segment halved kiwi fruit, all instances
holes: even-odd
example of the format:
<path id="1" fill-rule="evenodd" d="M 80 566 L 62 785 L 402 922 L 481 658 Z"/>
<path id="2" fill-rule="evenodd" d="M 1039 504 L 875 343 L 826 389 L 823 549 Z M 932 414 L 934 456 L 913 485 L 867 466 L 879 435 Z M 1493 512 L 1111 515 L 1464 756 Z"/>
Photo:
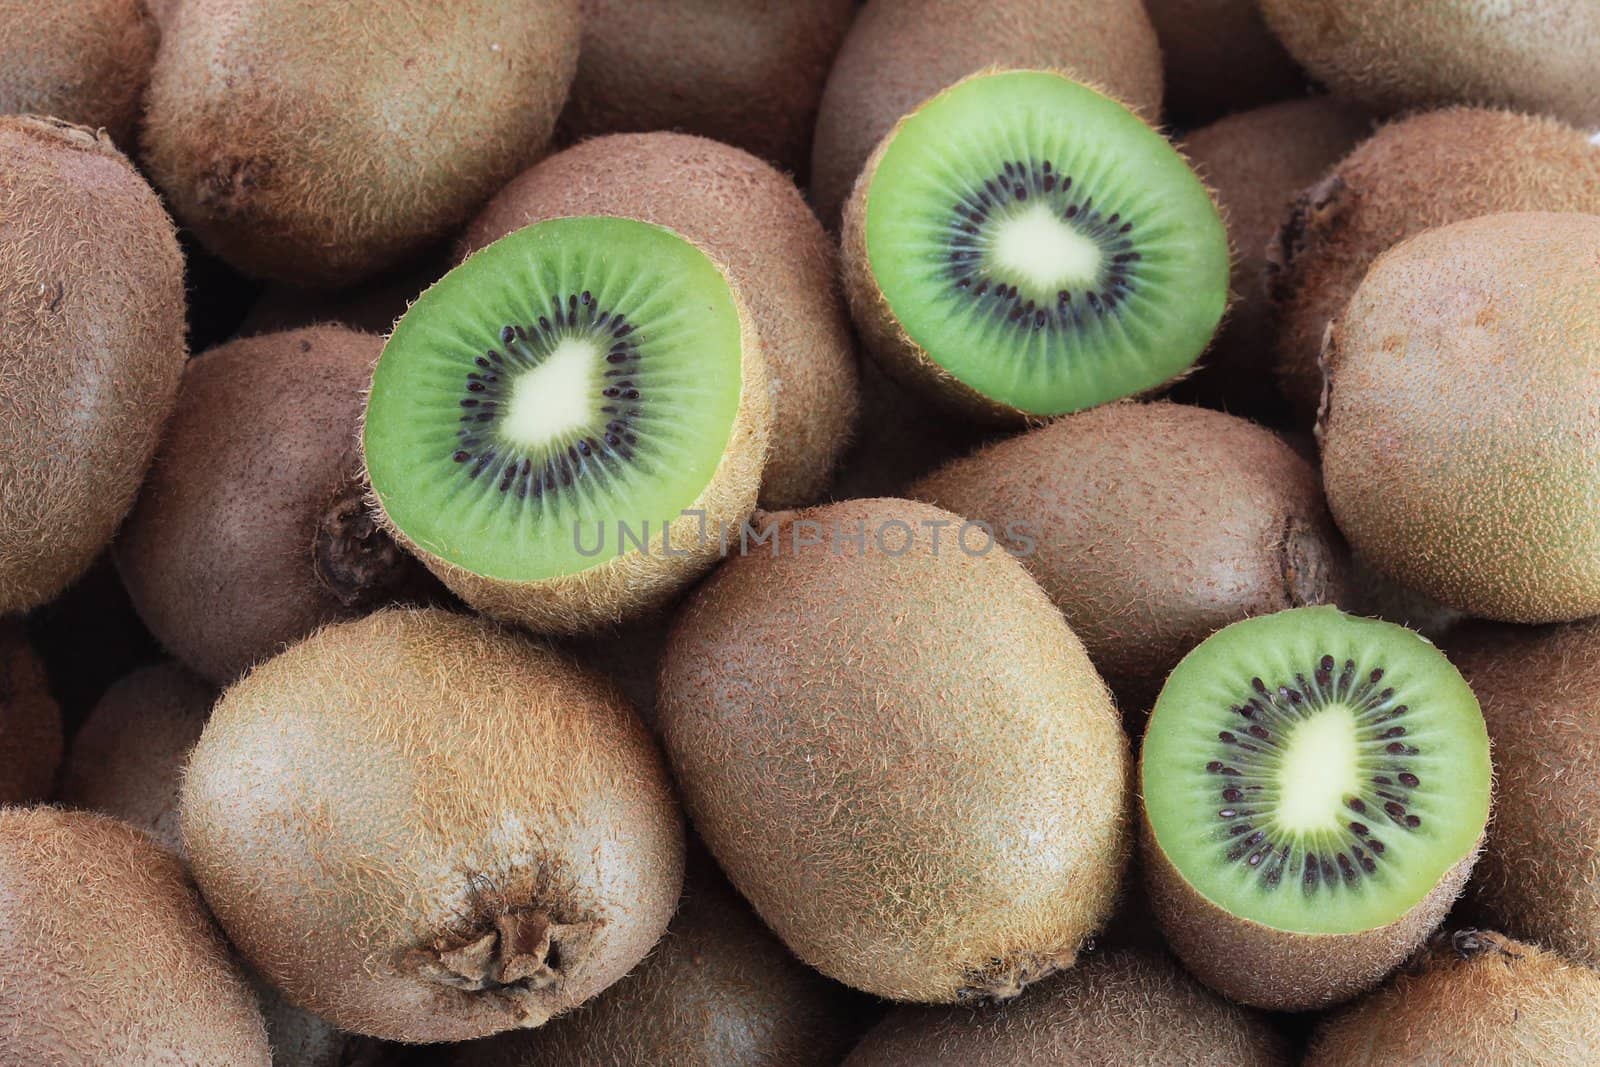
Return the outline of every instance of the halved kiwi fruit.
<path id="1" fill-rule="evenodd" d="M 1230 256 L 1227 234 L 1212 197 L 1176 149 L 1136 115 L 1114 100 L 1063 75 L 1046 71 L 1006 71 L 971 77 L 915 109 L 878 145 L 845 209 L 844 250 L 847 295 L 869 347 L 894 375 L 976 416 L 1003 421 L 1061 414 L 1153 389 L 1194 364 L 1216 331 L 1228 299 Z"/>
<path id="2" fill-rule="evenodd" d="M 552 219 L 517 231 L 476 253 L 421 296 L 401 319 L 377 363 L 362 435 L 373 491 L 391 528 L 457 593 L 484 613 L 544 630 L 580 630 L 651 610 L 712 565 L 719 554 L 721 525 L 741 523 L 754 509 L 771 428 L 771 403 L 753 326 L 722 269 L 698 247 L 666 228 L 616 217 Z"/>
<path id="3" fill-rule="evenodd" d="M 1272 1009 L 1299 1010 L 1328 1006 L 1368 988 L 1409 955 L 1436 926 L 1466 881 L 1485 831 L 1491 792 L 1489 741 L 1478 702 L 1456 669 L 1428 641 L 1401 627 L 1320 607 L 1296 609 L 1233 624 L 1205 641 L 1176 667 L 1153 710 L 1141 753 L 1145 871 L 1153 907 L 1173 947 L 1197 976 L 1234 1000 Z"/>

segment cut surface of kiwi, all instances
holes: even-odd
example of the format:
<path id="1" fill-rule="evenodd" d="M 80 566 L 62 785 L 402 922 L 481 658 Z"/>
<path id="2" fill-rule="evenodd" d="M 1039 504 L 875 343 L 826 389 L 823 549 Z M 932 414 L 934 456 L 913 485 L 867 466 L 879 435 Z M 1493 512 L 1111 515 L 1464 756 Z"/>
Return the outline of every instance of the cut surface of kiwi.
<path id="1" fill-rule="evenodd" d="M 885 313 L 894 323 L 885 332 L 910 346 L 935 377 L 949 376 L 993 405 L 1030 415 L 1056 415 L 1148 390 L 1182 372 L 1201 354 L 1214 333 L 1228 300 L 1229 243 L 1214 201 L 1180 154 L 1157 132 L 1119 103 L 1062 75 L 1041 71 L 1010 71 L 975 76 L 944 92 L 901 121 L 868 165 L 847 214 L 846 231 L 858 231 L 850 292 L 860 318 Z"/>

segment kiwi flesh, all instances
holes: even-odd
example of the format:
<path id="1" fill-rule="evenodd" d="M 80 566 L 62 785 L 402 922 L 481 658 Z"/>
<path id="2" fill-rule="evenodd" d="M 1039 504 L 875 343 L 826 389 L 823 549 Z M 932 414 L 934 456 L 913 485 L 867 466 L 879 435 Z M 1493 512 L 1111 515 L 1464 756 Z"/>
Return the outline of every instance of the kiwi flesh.
<path id="1" fill-rule="evenodd" d="M 386 343 L 374 375 L 363 427 L 364 454 L 374 495 L 388 529 L 458 595 L 485 615 L 543 631 L 580 633 L 658 610 L 716 562 L 726 529 L 738 527 L 753 511 L 768 451 L 773 411 L 754 323 L 723 269 L 706 252 L 667 228 L 624 218 L 588 216 L 554 219 L 522 228 L 477 252 L 416 300 Z"/>
<path id="2" fill-rule="evenodd" d="M 326 623 L 357 616 L 398 598 L 424 598 L 432 586 L 428 573 L 387 535 L 370 509 L 357 437 L 367 388 L 382 346 L 382 338 L 332 325 L 233 341 L 189 361 L 176 406 L 146 485 L 114 548 L 120 574 L 142 619 L 170 653 L 219 687 Z"/>
<path id="3" fill-rule="evenodd" d="M 1299 1011 L 1330 1006 L 1373 986 L 1411 954 L 1438 924 L 1465 884 L 1481 843 L 1489 811 L 1492 773 L 1483 716 L 1470 688 L 1446 658 L 1423 637 L 1389 623 L 1345 615 L 1331 607 L 1312 607 L 1237 622 L 1205 641 L 1176 667 L 1155 706 L 1142 746 L 1140 770 L 1144 805 L 1143 861 L 1150 902 L 1172 947 L 1195 976 L 1234 1001 L 1275 1010 Z"/>
<path id="4" fill-rule="evenodd" d="M 976 4 L 929 0 L 871 0 L 857 16 L 831 69 L 817 117 L 809 192 L 825 224 L 836 230 L 852 188 L 876 146 L 904 116 L 926 100 L 971 75 L 995 67 L 1064 69 L 1083 82 L 1099 85 L 1152 122 L 1159 120 L 1163 87 L 1162 58 L 1156 34 L 1142 0 L 997 0 Z"/>
<path id="5" fill-rule="evenodd" d="M 758 531 L 766 540 L 731 559 L 689 597 L 670 632 L 657 699 L 660 726 L 690 817 L 732 882 L 797 956 L 832 978 L 883 998 L 929 1002 L 1008 998 L 1047 973 L 1068 967 L 1112 910 L 1129 841 L 1127 745 L 1109 694 L 1070 628 L 1018 562 L 971 531 L 963 547 L 961 518 L 923 504 L 879 498 L 771 516 Z"/>
<path id="6" fill-rule="evenodd" d="M 1153 389 L 1187 370 L 1211 341 L 1227 305 L 1230 253 L 1225 226 L 1208 191 L 1173 145 L 1121 104 L 1059 73 L 1015 70 L 976 74 L 917 107 L 884 138 L 863 171 L 844 213 L 843 252 L 846 293 L 868 349 L 896 377 L 974 417 L 1003 422 L 1058 415 Z"/>
<path id="7" fill-rule="evenodd" d="M 1118 697 L 1122 710 L 1134 720 L 1147 711 L 1172 667 L 1211 633 L 1242 618 L 1308 605 L 1343 602 L 1348 584 L 1346 551 L 1329 518 L 1316 470 L 1272 432 L 1233 415 L 1177 404 L 1129 402 L 1071 415 L 953 462 L 913 485 L 907 494 L 989 525 L 1051 596 Z"/>
<path id="8" fill-rule="evenodd" d="M 858 401 L 857 357 L 850 322 L 837 280 L 837 249 L 788 177 L 745 151 L 698 136 L 659 132 L 599 137 L 556 154 L 522 174 L 494 198 L 468 227 L 458 246 L 462 258 L 530 223 L 563 216 L 598 214 L 632 218 L 670 228 L 706 250 L 724 268 L 747 305 L 767 361 L 773 411 L 773 449 L 762 483 L 760 506 L 773 509 L 801 506 L 820 500 L 855 426 Z"/>
<path id="9" fill-rule="evenodd" d="M 1266 26 L 1256 0 L 1144 0 L 1155 28 L 1164 60 L 1168 119 L 1180 124 L 1198 124 L 1303 94 L 1307 78 Z"/>
<path id="10" fill-rule="evenodd" d="M 213 911 L 250 964 L 294 1003 L 351 1032 L 397 1042 L 457 1041 L 540 1024 L 617 981 L 643 958 L 665 929 L 682 886 L 683 827 L 662 760 L 647 732 L 613 689 L 545 648 L 476 619 L 427 609 L 391 610 L 328 627 L 249 673 L 220 699 L 185 771 L 180 807 L 189 861 Z"/>
<path id="11" fill-rule="evenodd" d="M 91 128 L 104 128 L 117 144 L 128 145 L 161 36 L 158 24 L 143 0 L 61 0 L 41 5 L 9 0 L 0 4 L 0 113 L 45 115 Z"/>
<path id="12" fill-rule="evenodd" d="M 45 808 L 0 808 L 0 1060 L 8 1064 L 226 1064 L 241 1067 L 271 1067 L 268 1041 L 256 1003 L 179 860 L 154 844 L 145 834 L 115 820 L 96 815 Z"/>
<path id="13" fill-rule="evenodd" d="M 1600 975 L 1535 945 L 1516 941 L 1492 931 L 1464 929 L 1442 933 L 1400 974 L 1380 990 L 1327 1019 L 1319 1026 L 1304 1067 L 1357 1067 L 1403 1063 L 1411 1067 L 1457 1067 L 1465 1063 L 1487 1067 L 1574 1067 L 1593 1062 L 1595 1049 L 1600 1047 Z"/>
<path id="14" fill-rule="evenodd" d="M 151 189 L 104 134 L 49 119 L 0 116 L 0 470 L 0 615 L 27 611 L 51 600 L 91 566 L 131 506 L 175 397 L 186 356 L 183 263 L 171 222 Z"/>
<path id="15" fill-rule="evenodd" d="M 743 0 L 732 5 L 721 0 L 581 0 L 584 28 L 576 76 L 560 125 L 564 136 L 575 141 L 612 133 L 678 130 L 735 145 L 792 173 L 804 173 L 821 94 L 833 59 L 856 12 L 856 0 Z"/>
<path id="16" fill-rule="evenodd" d="M 13 620 L 0 619 L 0 804 L 19 804 L 47 799 L 53 791 L 64 744 L 61 711 L 50 690 L 45 670 L 21 626 Z"/>
<path id="17" fill-rule="evenodd" d="M 1518 623 L 1559 622 L 1600 614 L 1600 215 L 1529 212 L 1485 216 L 1422 233 L 1389 251 L 1374 264 L 1329 336 L 1325 409 L 1319 429 L 1329 504 L 1343 532 L 1370 563 L 1406 587 L 1474 616 Z"/>
<path id="18" fill-rule="evenodd" d="M 439 5 L 384 4 L 372 7 L 307 0 L 183 0 L 183 14 L 167 26 L 148 92 L 142 139 L 145 163 L 176 214 L 219 257 L 250 276 L 310 285 L 348 286 L 407 259 L 462 224 L 493 192 L 538 156 L 548 140 L 575 70 L 580 28 L 577 0 L 535 0 L 510 6 L 485 0 Z"/>
<path id="19" fill-rule="evenodd" d="M 1320 359 L 1327 327 L 1337 318 L 1379 254 L 1421 231 L 1488 214 L 1509 211 L 1600 212 L 1600 150 L 1584 132 L 1553 119 L 1479 108 L 1453 108 L 1406 117 L 1386 125 L 1297 198 L 1268 251 L 1268 283 L 1278 322 L 1278 374 L 1280 386 L 1305 426 L 1311 423 L 1321 400 L 1323 381 Z"/>
<path id="20" fill-rule="evenodd" d="M 1165 953 L 1123 950 L 1095 955 L 1070 971 L 1039 983 L 1010 1004 L 979 1009 L 901 1007 L 880 1023 L 846 1059 L 843 1067 L 964 1067 L 1009 1064 L 1183 1064 L 1187 1067 L 1287 1067 L 1292 1061 L 1287 1040 L 1263 1014 L 1226 1002 L 1190 977 Z"/>

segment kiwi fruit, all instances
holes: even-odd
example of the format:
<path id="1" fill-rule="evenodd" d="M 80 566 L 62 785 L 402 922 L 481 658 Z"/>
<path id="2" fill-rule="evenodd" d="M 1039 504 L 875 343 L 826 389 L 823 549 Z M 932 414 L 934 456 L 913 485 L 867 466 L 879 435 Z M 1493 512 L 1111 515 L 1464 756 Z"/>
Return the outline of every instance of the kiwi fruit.
<path id="1" fill-rule="evenodd" d="M 145 624 L 174 656 L 216 685 L 227 685 L 250 667 L 329 622 L 354 617 L 398 598 L 426 596 L 430 576 L 384 532 L 368 505 L 358 439 L 365 395 L 382 339 L 339 327 L 319 327 L 230 342 L 193 359 L 185 370 L 178 402 L 145 487 L 114 548 L 120 574 Z"/>
<path id="2" fill-rule="evenodd" d="M 365 460 L 385 524 L 457 594 L 483 614 L 544 631 L 579 633 L 658 610 L 717 561 L 726 530 L 745 521 L 756 504 L 772 427 L 772 405 L 755 326 L 724 270 L 703 250 L 668 228 L 617 217 L 571 217 L 535 223 L 484 247 L 417 299 L 386 343 L 372 382 L 363 431 Z"/>
<path id="3" fill-rule="evenodd" d="M 529 0 L 512 5 L 483 0 L 424 6 L 327 4 L 321 0 L 183 0 L 182 16 L 168 24 L 151 79 L 142 136 L 145 164 L 178 216 L 217 255 L 248 275 L 304 285 L 348 286 L 403 261 L 465 222 L 492 193 L 539 155 L 548 140 L 575 70 L 580 29 L 577 0 Z"/>
<path id="4" fill-rule="evenodd" d="M 1412 0 L 1259 0 L 1262 15 L 1283 44 L 1317 79 L 1342 94 L 1388 112 L 1459 103 L 1493 104 L 1531 113 L 1547 113 L 1581 125 L 1600 125 L 1600 86 L 1594 76 L 1594 59 L 1600 52 L 1600 9 L 1589 0 L 1525 0 L 1519 3 L 1417 3 Z"/>
<path id="5" fill-rule="evenodd" d="M 50 690 L 45 669 L 19 623 L 0 618 L 0 804 L 26 803 L 48 798 L 53 791 L 64 744 L 61 711 Z"/>
<path id="6" fill-rule="evenodd" d="M 16 1065 L 219 1064 L 241 1067 L 271 1067 L 267 1037 L 252 993 L 233 963 L 180 861 L 135 829 L 103 816 L 45 808 L 0 808 L 0 1061 Z"/>
<path id="7" fill-rule="evenodd" d="M 919 503 L 878 498 L 768 516 L 747 545 L 695 591 L 675 619 L 663 661 L 657 716 L 693 824 L 737 888 L 797 956 L 830 977 L 883 998 L 930 1002 L 1008 998 L 1039 977 L 1067 967 L 1112 910 L 1129 842 L 1128 748 L 1109 694 L 1070 628 L 1020 564 L 953 514 Z"/>
<path id="8" fill-rule="evenodd" d="M 1230 253 L 1225 226 L 1209 193 L 1171 143 L 1117 102 L 1060 74 L 1044 71 L 999 71 L 974 76 L 941 93 L 905 117 L 874 151 L 845 209 L 843 260 L 847 296 L 867 346 L 893 376 L 971 416 L 1003 423 L 1061 414 L 1150 390 L 1188 370 L 1212 339 L 1227 304 Z"/>
<path id="9" fill-rule="evenodd" d="M 1508 213 L 1478 218 L 1425 232 L 1390 250 L 1374 264 L 1331 333 L 1325 358 L 1329 381 L 1320 431 L 1328 502 L 1341 529 L 1366 560 L 1403 585 L 1472 616 L 1524 623 L 1566 621 L 1600 614 L 1600 216 L 1569 213 Z"/>
<path id="10" fill-rule="evenodd" d="M 1592 1062 L 1600 1044 L 1600 975 L 1531 944 L 1518 942 L 1492 931 L 1458 930 L 1439 935 L 1408 969 L 1378 991 L 1322 1022 L 1304 1067 L 1374 1067 L 1391 1064 L 1416 1067 L 1581 1067 Z"/>
<path id="11" fill-rule="evenodd" d="M 1331 607 L 1310 607 L 1237 622 L 1210 637 L 1175 668 L 1154 707 L 1142 745 L 1140 772 L 1144 805 L 1143 862 L 1151 905 L 1173 949 L 1196 976 L 1234 1001 L 1269 1009 L 1296 1011 L 1330 1006 L 1372 987 L 1413 952 L 1442 919 L 1472 871 L 1489 812 L 1492 774 L 1484 719 L 1470 688 L 1442 653 L 1419 635 L 1390 623 L 1345 615 Z"/>
<path id="12" fill-rule="evenodd" d="M 1164 57 L 1167 116 L 1176 122 L 1201 123 L 1303 94 L 1307 77 L 1266 26 L 1256 0 L 1144 0 Z"/>
<path id="13" fill-rule="evenodd" d="M 1152 122 L 1159 120 L 1163 86 L 1162 57 L 1156 34 L 1142 0 L 993 0 L 978 4 L 930 0 L 869 0 L 854 21 L 828 76 L 817 118 L 809 192 L 825 224 L 836 230 L 852 188 L 876 146 L 906 114 L 934 95 L 975 73 L 995 67 L 1064 69 L 1082 81 L 1099 85 Z"/>
<path id="14" fill-rule="evenodd" d="M 25 612 L 54 598 L 91 566 L 131 506 L 177 392 L 185 358 L 183 264 L 172 225 L 155 194 L 105 135 L 50 119 L 0 116 L 0 615 Z"/>
<path id="15" fill-rule="evenodd" d="M 1083 642 L 1126 713 L 1143 714 L 1178 661 L 1212 632 L 1240 619 L 1306 605 L 1343 601 L 1348 582 L 1346 552 L 1327 512 L 1316 470 L 1273 432 L 1232 415 L 1191 406 L 1129 402 L 1071 415 L 953 462 L 914 484 L 907 494 L 988 525 L 1041 584 Z"/>
<path id="16" fill-rule="evenodd" d="M 589 998 L 627 973 L 661 936 L 681 891 L 684 829 L 663 763 L 647 732 L 611 687 L 546 649 L 481 621 L 433 609 L 387 611 L 328 627 L 255 669 L 222 695 L 188 764 L 179 800 L 185 843 L 197 880 L 228 935 L 257 971 L 296 1004 L 346 1031 L 396 1042 L 458 1041 L 539 1024 Z"/>
<path id="17" fill-rule="evenodd" d="M 613 133 L 679 130 L 735 145 L 792 173 L 803 173 L 825 80 L 834 57 L 856 12 L 855 0 L 739 0 L 733 4 L 723 0 L 580 0 L 584 24 L 576 76 L 560 125 L 565 136 L 575 140 Z"/>
<path id="18" fill-rule="evenodd" d="M 550 157 L 523 174 L 497 195 L 467 229 L 458 246 L 463 257 L 532 222 L 563 216 L 596 214 L 633 218 L 670 228 L 703 248 L 726 269 L 733 284 L 745 299 L 767 361 L 773 411 L 773 451 L 762 483 L 761 506 L 771 509 L 806 505 L 820 500 L 855 424 L 858 401 L 857 359 L 849 319 L 837 282 L 837 250 L 790 180 L 772 167 L 744 151 L 702 137 L 660 132 L 597 138 Z M 650 4 L 664 18 L 670 6 Z M 799 14 L 807 5 L 790 5 Z"/>
<path id="19" fill-rule="evenodd" d="M 161 31 L 145 0 L 59 0 L 43 5 L 17 0 L 0 0 L 0 114 L 34 113 L 93 128 L 103 128 L 118 144 L 128 144 L 139 113 L 139 106 L 157 51 Z"/>
<path id="20" fill-rule="evenodd" d="M 1278 382 L 1304 424 L 1310 425 L 1320 403 L 1323 381 L 1320 359 L 1325 334 L 1378 256 L 1404 239 L 1428 229 L 1487 214 L 1506 211 L 1567 211 L 1600 213 L 1600 150 L 1585 133 L 1553 119 L 1478 108 L 1453 108 L 1404 118 L 1383 127 L 1295 200 L 1268 252 L 1268 285 L 1278 323 Z"/>
<path id="21" fill-rule="evenodd" d="M 1287 1067 L 1292 1061 L 1287 1040 L 1264 1015 L 1226 1002 L 1187 975 L 1164 953 L 1121 951 L 1094 955 L 1071 971 L 1041 982 L 1010 1003 L 981 1009 L 901 1007 L 873 1029 L 844 1062 L 843 1067 L 995 1067 L 1030 1064 L 1183 1064 L 1187 1067 Z"/>

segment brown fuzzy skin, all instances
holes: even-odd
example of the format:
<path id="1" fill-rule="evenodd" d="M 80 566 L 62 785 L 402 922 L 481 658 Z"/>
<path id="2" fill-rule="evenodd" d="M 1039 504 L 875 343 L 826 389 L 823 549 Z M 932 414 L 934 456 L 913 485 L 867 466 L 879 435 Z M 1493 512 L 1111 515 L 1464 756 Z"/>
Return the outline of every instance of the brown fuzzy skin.
<path id="1" fill-rule="evenodd" d="M 907 495 L 989 524 L 1054 600 L 1131 717 L 1143 715 L 1177 661 L 1217 629 L 1244 618 L 1306 605 L 1342 602 L 1348 582 L 1346 553 L 1329 517 L 1315 469 L 1272 432 L 1234 416 L 1187 405 L 1123 402 L 1072 415 L 956 461 L 913 485 Z"/>
<path id="2" fill-rule="evenodd" d="M 670 228 L 705 249 L 727 272 L 748 305 L 766 357 L 774 418 L 772 454 L 763 480 L 760 502 L 768 510 L 812 504 L 822 497 L 855 426 L 858 404 L 858 368 L 853 336 L 837 278 L 837 250 L 790 179 L 748 153 L 698 136 L 660 132 L 597 138 L 553 156 L 524 173 L 498 194 L 469 226 L 457 246 L 461 258 L 528 224 L 562 216 L 595 214 L 634 218 Z"/>
<path id="3" fill-rule="evenodd" d="M 89 567 L 131 507 L 175 398 L 186 355 L 183 265 L 173 226 L 152 190 L 104 135 L 47 119 L 0 117 L 0 615 L 29 610 L 51 600 Z"/>
<path id="4" fill-rule="evenodd" d="M 799 958 L 839 981 L 889 999 L 932 1002 L 1012 997 L 1028 983 L 1071 963 L 1112 910 L 1129 844 L 1127 743 L 1110 697 L 1074 634 L 1022 567 L 999 548 L 979 556 L 957 548 L 959 518 L 924 504 L 893 500 L 856 501 L 774 517 L 766 528 L 781 547 L 756 547 L 728 563 L 686 602 L 669 638 L 658 699 L 661 730 L 693 821 L 731 880 Z M 865 529 L 865 551 L 832 537 Z M 935 551 L 930 523 L 949 522 Z"/>
<path id="5" fill-rule="evenodd" d="M 33 113 L 93 128 L 104 128 L 118 144 L 129 145 L 160 37 L 160 29 L 145 0 L 54 0 L 44 5 L 23 0 L 0 0 L 0 113 Z"/>
<path id="6" fill-rule="evenodd" d="M 578 0 L 529 0 L 512 5 L 490 0 L 460 0 L 444 5 L 418 0 L 396 0 L 374 6 L 307 0 L 183 0 L 183 15 L 169 26 L 151 79 L 143 137 L 145 163 L 179 216 L 216 255 L 247 274 L 305 285 L 348 285 L 403 260 L 462 223 L 501 185 L 534 160 L 547 142 L 576 67 L 579 33 Z"/>
<path id="7" fill-rule="evenodd" d="M 1307 78 L 1265 25 L 1256 0 L 1144 0 L 1164 55 L 1168 112 L 1177 120 L 1202 122 L 1296 96 L 1304 91 Z"/>
<path id="8" fill-rule="evenodd" d="M 179 860 L 155 845 L 145 834 L 107 817 L 45 808 L 0 810 L 0 1063 L 57 1067 L 100 1065 L 228 1065 L 232 1067 L 271 1067 L 267 1038 L 255 1000 Z"/>
<path id="9" fill-rule="evenodd" d="M 1335 91 L 1387 112 L 1458 103 L 1493 104 L 1527 112 L 1551 114 L 1580 125 L 1600 125 L 1600 84 L 1594 76 L 1595 57 L 1600 54 L 1600 8 L 1590 0 L 1518 0 L 1514 3 L 1419 3 L 1414 0 L 1258 0 L 1268 25 L 1306 69 Z"/>
<path id="10" fill-rule="evenodd" d="M 0 804 L 28 803 L 46 799 L 52 793 L 64 746 L 62 715 L 49 687 L 45 670 L 18 622 L 0 619 Z"/>
<path id="11" fill-rule="evenodd" d="M 1600 666 L 1600 621 L 1529 630 L 1485 624 L 1463 631 L 1451 644 L 1451 654 L 1481 701 L 1503 787 L 1483 855 L 1470 890 L 1474 902 L 1500 927 L 1594 967 L 1600 967 L 1600 703 L 1591 681 Z"/>
<path id="12" fill-rule="evenodd" d="M 137 670 L 111 686 L 76 733 L 63 770 L 60 799 L 64 804 L 106 813 L 149 833 L 158 844 L 182 856 L 183 848 L 178 810 L 179 779 L 190 751 L 199 739 L 217 693 L 213 687 L 176 663 L 165 663 Z"/>
<path id="13" fill-rule="evenodd" d="M 188 764 L 181 801 L 185 841 L 197 879 L 229 936 L 257 970 L 296 1004 L 351 1032 L 408 1043 L 465 1040 L 540 1023 L 605 989 L 641 960 L 665 928 L 682 887 L 683 827 L 662 760 L 642 725 L 608 685 L 534 643 L 480 621 L 435 610 L 394 611 L 330 627 L 256 669 L 224 694 Z"/>
<path id="14" fill-rule="evenodd" d="M 838 229 L 843 207 L 875 147 L 905 114 L 949 86 L 990 67 L 1063 69 L 1077 79 L 1100 86 L 1154 123 L 1160 118 L 1163 84 L 1162 59 L 1155 31 L 1141 0 L 992 0 L 978 4 L 943 0 L 869 0 L 850 29 L 829 76 L 818 115 L 809 192 L 825 224 Z"/>
<path id="15" fill-rule="evenodd" d="M 1600 614 L 1600 215 L 1513 213 L 1480 218 L 1423 233 L 1383 255 L 1370 271 L 1329 338 L 1329 387 L 1320 433 L 1329 506 L 1356 551 L 1400 584 L 1472 616 L 1521 623 L 1561 622 Z"/>
<path id="16" fill-rule="evenodd" d="M 1488 931 L 1462 931 L 1441 939 L 1404 972 L 1379 991 L 1321 1023 L 1303 1067 L 1584 1067 L 1593 1063 L 1600 1044 L 1600 975 L 1539 948 Z"/>
<path id="17" fill-rule="evenodd" d="M 1097 1067 L 1182 1064 L 1186 1067 L 1288 1067 L 1292 1060 L 1288 1042 L 1263 1015 L 1224 1001 L 1188 976 L 1164 953 L 1122 951 L 1091 957 L 1068 973 L 1043 981 L 1012 1003 L 975 1010 L 963 1008 L 900 1008 L 878 1025 L 845 1061 L 843 1067 L 1018 1067 L 1051 1064 Z"/>
<path id="18" fill-rule="evenodd" d="M 357 616 L 423 589 L 428 577 L 379 527 L 367 507 L 357 432 L 381 338 L 338 327 L 319 327 L 231 342 L 193 359 L 185 370 L 179 401 L 144 489 L 114 548 L 119 571 L 141 618 L 166 649 L 193 670 L 220 686 L 323 625 Z"/>
<path id="19" fill-rule="evenodd" d="M 1555 120 L 1473 108 L 1458 108 L 1417 115 L 1388 124 L 1299 197 L 1269 252 L 1269 289 L 1279 317 L 1279 382 L 1301 419 L 1309 426 L 1320 403 L 1323 381 L 1319 359 L 1328 326 L 1341 312 L 1377 257 L 1406 238 L 1438 226 L 1502 211 L 1576 211 L 1600 213 L 1600 147 L 1590 143 L 1589 135 Z"/>
<path id="20" fill-rule="evenodd" d="M 585 24 L 577 72 L 560 126 L 564 135 L 575 140 L 611 133 L 674 130 L 700 135 L 740 147 L 792 174 L 804 171 L 825 79 L 856 12 L 856 0 L 674 0 L 580 0 Z"/>

